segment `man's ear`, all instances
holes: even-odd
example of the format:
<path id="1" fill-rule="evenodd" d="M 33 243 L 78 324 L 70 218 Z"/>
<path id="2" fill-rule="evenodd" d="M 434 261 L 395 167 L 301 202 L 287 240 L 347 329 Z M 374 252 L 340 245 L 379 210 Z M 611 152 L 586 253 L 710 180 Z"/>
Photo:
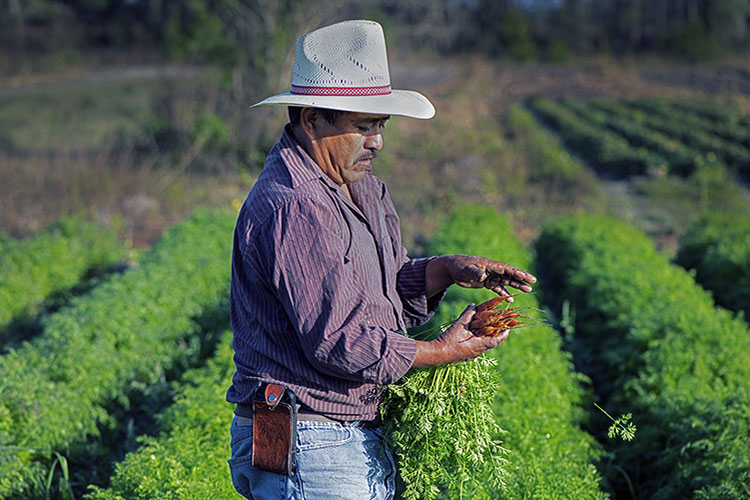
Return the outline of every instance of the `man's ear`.
<path id="1" fill-rule="evenodd" d="M 300 123 L 301 127 L 306 134 L 313 136 L 318 125 L 319 121 L 322 117 L 320 113 L 317 109 L 309 107 L 303 107 L 300 113 Z"/>

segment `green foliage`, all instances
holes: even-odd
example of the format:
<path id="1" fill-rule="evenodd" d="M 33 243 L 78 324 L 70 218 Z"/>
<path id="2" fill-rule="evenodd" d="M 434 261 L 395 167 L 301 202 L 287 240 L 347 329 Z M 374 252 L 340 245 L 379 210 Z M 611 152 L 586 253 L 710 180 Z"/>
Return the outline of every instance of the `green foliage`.
<path id="1" fill-rule="evenodd" d="M 739 122 L 741 115 L 737 107 L 715 100 L 670 99 L 661 97 L 654 97 L 647 99 L 626 101 L 629 106 L 654 114 L 664 119 L 670 119 L 696 128 L 710 134 L 714 134 L 728 141 L 733 141 L 746 147 L 750 147 L 750 130 Z"/>
<path id="2" fill-rule="evenodd" d="M 141 438 L 141 449 L 127 455 L 117 466 L 109 487 L 105 489 L 92 487 L 85 497 L 90 500 L 108 500 L 235 499 L 237 495 L 232 485 L 226 463 L 229 454 L 229 423 L 231 419 L 231 406 L 225 401 L 225 393 L 234 372 L 232 342 L 232 332 L 224 333 L 215 355 L 205 367 L 186 372 L 176 387 L 177 393 L 174 402 L 159 418 L 162 430 L 158 436 Z"/>
<path id="3" fill-rule="evenodd" d="M 196 123 L 193 141 L 201 143 L 201 147 L 225 148 L 229 145 L 230 139 L 230 131 L 228 125 L 218 114 L 208 111 L 200 115 Z"/>
<path id="4" fill-rule="evenodd" d="M 510 106 L 507 116 L 507 129 L 511 135 L 512 144 L 520 148 L 522 156 L 528 160 L 528 182 L 535 184 L 539 184 L 545 187 L 548 192 L 560 192 L 570 197 L 565 204 L 574 205 L 584 197 L 591 197 L 597 194 L 597 179 L 592 172 L 568 153 L 557 136 L 544 129 L 529 111 L 521 105 L 516 103 Z"/>
<path id="5" fill-rule="evenodd" d="M 689 120 L 685 121 L 681 120 L 679 115 L 664 117 L 642 111 L 619 101 L 602 100 L 593 102 L 592 105 L 622 120 L 630 121 L 644 128 L 645 132 L 652 131 L 661 133 L 678 140 L 696 150 L 703 156 L 708 164 L 716 163 L 716 160 L 721 160 L 741 175 L 750 178 L 750 149 L 731 140 L 726 140 L 713 132 L 693 125 Z"/>
<path id="6" fill-rule="evenodd" d="M 745 318 L 750 318 L 750 216 L 733 214 L 711 213 L 695 222 L 681 238 L 675 262 L 685 268 L 695 270 L 697 281 L 705 288 L 711 291 L 718 303 L 731 310 L 744 312 Z"/>
<path id="7" fill-rule="evenodd" d="M 750 116 L 747 112 L 743 112 L 741 107 L 731 100 L 715 99 L 672 99 L 668 101 L 670 107 L 698 117 L 700 119 L 707 120 L 713 125 L 735 125 L 735 132 L 744 133 L 750 133 L 750 131 L 742 130 L 742 126 L 750 124 Z"/>
<path id="8" fill-rule="evenodd" d="M 574 332 L 570 347 L 586 369 L 606 407 L 623 412 L 631 411 L 639 429 L 636 439 L 628 443 L 609 443 L 617 466 L 624 469 L 643 497 L 653 498 L 670 491 L 669 498 L 691 498 L 700 489 L 717 487 L 728 482 L 739 488 L 732 478 L 742 477 L 741 470 L 730 470 L 732 461 L 727 456 L 727 474 L 706 474 L 716 456 L 705 454 L 681 463 L 679 471 L 661 462 L 651 465 L 652 459 L 666 453 L 676 454 L 699 443 L 690 441 L 673 448 L 676 439 L 669 427 L 673 422 L 691 417 L 685 409 L 701 400 L 717 402 L 716 408 L 747 385 L 750 367 L 750 332 L 747 325 L 725 310 L 714 307 L 711 297 L 693 281 L 692 276 L 655 250 L 652 242 L 642 233 L 626 223 L 604 216 L 581 215 L 562 218 L 547 225 L 536 243 L 538 269 L 546 303 L 558 312 L 567 300 L 575 311 Z M 721 433 L 710 436 L 718 450 L 733 450 L 746 437 Z M 615 489 L 624 488 L 619 482 L 623 476 L 618 473 L 611 476 Z"/>
<path id="9" fill-rule="evenodd" d="M 750 394 L 747 387 L 735 390 L 725 398 L 698 398 L 692 401 L 679 401 L 662 415 L 665 430 L 668 434 L 667 446 L 655 459 L 657 470 L 671 471 L 670 475 L 664 480 L 656 494 L 651 497 L 657 500 L 667 500 L 675 498 L 688 498 L 684 485 L 685 482 L 693 489 L 692 496 L 695 500 L 736 499 L 750 498 L 750 455 L 747 451 L 747 441 L 750 436 Z"/>
<path id="10" fill-rule="evenodd" d="M 174 3 L 167 8 L 166 21 L 163 25 L 163 42 L 165 51 L 171 56 L 224 65 L 230 67 L 240 61 L 242 49 L 241 45 L 235 40 L 231 39 L 227 31 L 225 21 L 218 12 L 235 2 L 223 1 L 214 2 L 203 0 L 190 0 L 185 2 Z"/>
<path id="11" fill-rule="evenodd" d="M 630 175 L 640 175 L 665 169 L 669 163 L 664 157 L 643 147 L 638 148 L 630 145 L 628 141 L 618 134 L 587 122 L 558 103 L 543 97 L 536 97 L 529 102 L 530 108 L 546 122 L 556 129 L 568 145 L 604 174 L 615 177 L 626 177 Z"/>
<path id="12" fill-rule="evenodd" d="M 44 299 L 77 285 L 88 273 L 99 272 L 126 256 L 126 248 L 119 243 L 114 233 L 79 217 L 64 217 L 58 223 L 26 240 L 8 240 L 5 244 L 1 243 L 0 266 L 0 331 L 19 315 L 35 313 Z"/>
<path id="13" fill-rule="evenodd" d="M 496 29 L 495 37 L 497 38 L 498 44 L 494 49 L 495 52 L 512 60 L 517 61 L 527 61 L 536 58 L 536 48 L 527 19 L 522 11 L 517 8 L 509 8 L 499 20 Z"/>
<path id="14" fill-rule="evenodd" d="M 495 421 L 492 409 L 492 401 L 501 379 L 492 358 L 481 357 L 475 360 L 459 364 L 413 371 L 401 382 L 390 387 L 387 395 L 384 433 L 388 436 L 389 445 L 398 458 L 399 472 L 405 484 L 404 499 L 438 499 L 441 485 L 445 487 L 451 498 L 460 497 L 475 498 L 477 489 L 486 481 L 493 490 L 503 487 L 505 462 L 498 436 L 500 429 Z"/>
<path id="15" fill-rule="evenodd" d="M 607 434 L 609 438 L 619 437 L 626 441 L 632 441 L 635 436 L 636 428 L 635 424 L 631 421 L 632 417 L 632 413 L 628 413 L 616 418 L 613 417 L 597 404 L 594 405 L 605 414 L 612 422 L 612 423 L 608 429 Z"/>
<path id="16" fill-rule="evenodd" d="M 571 98 L 563 98 L 561 101 L 563 105 L 577 113 L 584 119 L 594 123 L 603 128 L 609 129 L 625 138 L 632 146 L 645 148 L 664 157 L 666 161 L 665 172 L 650 172 L 659 174 L 672 173 L 680 175 L 687 175 L 701 168 L 727 168 L 715 155 L 707 156 L 670 136 L 646 127 L 641 123 L 615 113 L 611 114 L 601 111 L 590 105 Z"/>
<path id="17" fill-rule="evenodd" d="M 49 469 L 47 461 L 25 449 L 48 449 L 67 455 L 88 438 L 99 435 L 99 427 L 112 424 L 104 406 L 115 399 L 127 407 L 126 395 L 133 388 L 152 384 L 163 378 L 165 370 L 198 352 L 204 339 L 199 334 L 201 327 L 195 319 L 211 310 L 228 291 L 232 232 L 235 215 L 220 212 L 198 211 L 192 218 L 166 232 L 158 243 L 143 257 L 138 268 L 114 277 L 88 294 L 73 300 L 70 306 L 47 318 L 43 335 L 0 358 L 0 495 L 43 495 L 43 478 Z"/>
<path id="18" fill-rule="evenodd" d="M 670 48 L 677 53 L 692 60 L 700 60 L 707 61 L 715 58 L 721 55 L 723 50 L 716 33 L 712 33 L 704 22 L 696 20 L 686 22 L 677 29 L 667 43 Z"/>
<path id="19" fill-rule="evenodd" d="M 484 487 L 466 497 L 475 498 L 494 498 L 597 499 L 602 497 L 599 487 L 599 476 L 593 464 L 599 454 L 599 448 L 592 438 L 580 429 L 586 414 L 582 409 L 587 394 L 581 387 L 582 377 L 574 372 L 569 356 L 562 352 L 560 336 L 550 327 L 534 327 L 513 333 L 503 345 L 478 359 L 490 358 L 497 361 L 497 366 L 487 363 L 472 367 L 453 364 L 433 371 L 485 370 L 484 380 L 496 377 L 488 370 L 498 370 L 502 378 L 494 387 L 495 396 L 493 404 L 496 425 L 505 431 L 499 437 L 506 452 L 503 478 L 506 486 L 499 490 L 490 486 L 498 476 L 480 477 Z M 430 254 L 470 253 L 500 260 L 527 269 L 531 262 L 531 256 L 519 243 L 506 219 L 491 208 L 469 205 L 457 207 L 451 217 L 445 220 L 430 243 Z M 490 291 L 453 288 L 448 293 L 432 321 L 426 325 L 428 329 L 455 319 L 469 303 L 477 303 L 492 296 Z M 537 305 L 533 294 L 515 298 L 518 307 L 533 307 Z M 392 426 L 406 433 L 413 422 L 400 420 L 398 415 L 393 415 Z M 450 435 L 442 432 L 430 438 L 446 441 L 445 447 L 455 447 Z M 473 386 L 452 387 L 453 392 L 474 391 Z M 394 389 L 401 384 L 410 384 L 410 373 Z M 433 429 L 442 429 L 438 423 L 433 422 Z M 421 369 L 419 377 L 428 378 Z M 481 422 L 482 429 L 486 429 L 487 423 Z"/>

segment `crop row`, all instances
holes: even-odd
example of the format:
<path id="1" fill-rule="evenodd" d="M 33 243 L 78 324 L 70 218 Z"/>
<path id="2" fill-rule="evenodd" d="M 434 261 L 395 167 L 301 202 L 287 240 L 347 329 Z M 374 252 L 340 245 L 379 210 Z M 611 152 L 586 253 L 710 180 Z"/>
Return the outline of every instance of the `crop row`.
<path id="1" fill-rule="evenodd" d="M 599 445 L 581 427 L 585 420 L 587 395 L 581 386 L 582 376 L 574 371 L 570 357 L 561 350 L 560 336 L 549 326 L 538 326 L 513 332 L 504 344 L 488 354 L 497 360 L 502 382 L 496 389 L 497 397 L 494 406 L 495 417 L 503 433 L 503 447 L 507 450 L 506 485 L 502 493 L 488 490 L 484 494 L 491 498 L 572 498 L 587 499 L 602 498 L 599 482 L 600 478 L 594 464 L 600 453 Z M 433 255 L 462 253 L 486 256 L 528 269 L 531 264 L 530 254 L 519 242 L 506 218 L 489 207 L 465 206 L 456 209 L 450 219 L 446 221 L 430 243 L 430 251 Z M 476 303 L 492 296 L 491 292 L 452 287 L 438 311 L 434 322 L 442 323 L 455 319 L 469 303 Z M 538 305 L 534 295 L 517 298 L 514 306 L 535 309 Z"/>
<path id="2" fill-rule="evenodd" d="M 705 116 L 705 114 L 693 112 L 690 107 L 686 108 L 682 106 L 682 102 L 663 98 L 651 98 L 640 100 L 628 100 L 624 102 L 630 106 L 658 116 L 662 118 L 680 122 L 708 133 L 713 134 L 729 141 L 733 141 L 739 145 L 750 148 L 750 124 L 738 123 L 737 119 L 717 121 Z M 715 111 L 713 105 L 711 110 Z"/>
<path id="3" fill-rule="evenodd" d="M 520 104 L 512 104 L 506 116 L 507 120 L 506 128 L 512 136 L 514 146 L 521 149 L 521 157 L 526 160 L 528 167 L 528 180 L 533 183 L 538 183 L 551 187 L 550 191 L 569 197 L 568 205 L 574 204 L 581 196 L 596 190 L 597 183 L 595 174 L 572 156 L 568 152 L 562 145 L 559 137 L 545 130 L 528 110 Z"/>
<path id="4" fill-rule="evenodd" d="M 675 117 L 667 118 L 644 112 L 628 106 L 624 102 L 608 101 L 594 101 L 592 105 L 615 116 L 637 123 L 648 129 L 665 134 L 683 142 L 700 151 L 708 158 L 716 156 L 743 176 L 750 176 L 750 149 L 731 141 L 726 140 L 718 136 L 702 130 Z"/>
<path id="5" fill-rule="evenodd" d="M 735 103 L 723 102 L 718 102 L 714 100 L 679 99 L 672 102 L 674 107 L 699 116 L 712 122 L 740 126 L 750 126 L 750 115 L 743 113 Z"/>
<path id="6" fill-rule="evenodd" d="M 604 129 L 608 129 L 622 136 L 634 147 L 643 147 L 663 157 L 666 161 L 668 174 L 687 175 L 702 167 L 721 168 L 727 167 L 717 158 L 704 156 L 702 152 L 695 150 L 669 135 L 647 128 L 643 124 L 618 114 L 610 114 L 583 102 L 570 98 L 564 98 L 560 101 L 565 107 L 575 112 L 582 118 Z"/>
<path id="7" fill-rule="evenodd" d="M 602 173 L 615 177 L 624 177 L 662 171 L 668 167 L 668 161 L 663 156 L 644 147 L 634 147 L 618 133 L 606 130 L 597 124 L 593 124 L 558 103 L 543 97 L 536 97 L 529 102 L 530 108 L 557 131 L 568 145 Z"/>
<path id="8" fill-rule="evenodd" d="M 0 497 L 15 495 L 27 498 L 43 496 L 52 453 L 69 454 L 88 439 L 99 435 L 101 426 L 113 425 L 104 407 L 115 399 L 127 405 L 128 394 L 137 387 L 150 385 L 164 376 L 165 371 L 196 354 L 201 347 L 199 316 L 210 314 L 228 291 L 233 215 L 219 212 L 200 211 L 185 222 L 166 231 L 162 238 L 142 259 L 138 267 L 111 279 L 71 302 L 69 306 L 47 317 L 43 334 L 0 357 Z"/>
<path id="9" fill-rule="evenodd" d="M 615 444 L 610 449 L 617 469 L 626 472 L 609 477 L 617 494 L 639 498 L 748 498 L 750 457 L 745 448 L 750 427 L 750 333 L 748 325 L 726 310 L 715 307 L 709 294 L 698 285 L 687 271 L 669 261 L 643 233 L 623 222 L 603 216 L 581 215 L 565 217 L 546 225 L 536 243 L 538 271 L 546 304 L 556 311 L 568 310 L 567 322 L 573 326 L 572 349 L 581 366 L 585 366 L 603 403 L 614 411 L 631 412 L 639 430 L 634 441 Z"/>
<path id="10" fill-rule="evenodd" d="M 231 331 L 227 331 L 218 345 L 215 356 L 207 362 L 206 366 L 186 372 L 181 379 L 177 394 L 172 405 L 159 416 L 161 431 L 158 436 L 141 438 L 141 448 L 129 454 L 117 466 L 108 489 L 92 488 L 85 498 L 92 500 L 172 500 L 178 498 L 182 500 L 227 500 L 239 498 L 232 485 L 227 462 L 229 455 L 229 425 L 233 416 L 231 407 L 225 398 L 226 390 L 230 385 L 234 369 Z"/>
<path id="11" fill-rule="evenodd" d="M 1 246 L 0 261 L 0 341 L 4 340 L 2 330 L 20 316 L 33 314 L 40 303 L 54 294 L 69 289 L 77 284 L 89 273 L 103 270 L 125 256 L 125 248 L 118 242 L 114 233 L 78 217 L 65 217 L 48 229 L 23 240 L 6 239 Z"/>
<path id="12" fill-rule="evenodd" d="M 676 263 L 687 269 L 695 270 L 697 281 L 705 288 L 711 291 L 717 303 L 733 311 L 743 311 L 746 320 L 750 320 L 750 216 L 716 213 L 705 216 L 692 225 L 686 233 L 681 237 L 678 251 L 675 259 Z"/>

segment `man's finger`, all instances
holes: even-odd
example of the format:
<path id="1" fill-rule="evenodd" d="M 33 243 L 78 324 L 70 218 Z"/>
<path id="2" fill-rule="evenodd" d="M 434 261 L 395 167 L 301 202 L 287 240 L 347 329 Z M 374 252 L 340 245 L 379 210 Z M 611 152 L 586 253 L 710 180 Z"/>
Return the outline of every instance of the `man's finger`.
<path id="1" fill-rule="evenodd" d="M 473 317 L 476 312 L 476 305 L 472 303 L 473 304 L 469 304 L 461 314 L 457 320 L 458 324 L 469 324 Z"/>
<path id="2" fill-rule="evenodd" d="M 495 346 L 496 347 L 503 343 L 504 341 L 508 339 L 510 332 L 509 328 L 508 330 L 505 330 L 496 337 L 497 343 Z"/>
<path id="3" fill-rule="evenodd" d="M 508 299 L 505 300 L 510 303 L 514 302 L 514 299 L 505 287 L 501 285 L 498 285 L 490 289 L 496 293 L 500 296 L 508 296 Z"/>
<path id="4" fill-rule="evenodd" d="M 507 264 L 501 263 L 496 263 L 500 265 L 489 266 L 488 270 L 491 274 L 501 279 L 514 279 L 528 283 L 535 283 L 537 280 L 535 276 L 523 270 Z"/>
<path id="5" fill-rule="evenodd" d="M 532 291 L 532 287 L 525 283 L 514 280 L 510 280 L 504 279 L 496 282 L 488 283 L 486 287 L 497 293 L 500 295 L 511 295 L 508 291 L 506 287 L 511 287 L 527 293 Z"/>

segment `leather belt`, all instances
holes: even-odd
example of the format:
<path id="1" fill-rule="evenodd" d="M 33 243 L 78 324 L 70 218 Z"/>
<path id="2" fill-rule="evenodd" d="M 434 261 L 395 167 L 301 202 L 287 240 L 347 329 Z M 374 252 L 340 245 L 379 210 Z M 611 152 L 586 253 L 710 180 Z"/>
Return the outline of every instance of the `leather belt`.
<path id="1" fill-rule="evenodd" d="M 379 421 L 364 421 L 360 420 L 352 421 L 348 421 L 331 418 L 305 407 L 300 407 L 297 411 L 297 422 L 307 421 L 311 421 L 332 423 L 336 423 L 346 427 L 351 426 L 351 427 L 374 428 L 381 426 Z M 236 404 L 235 415 L 242 417 L 252 419 L 253 413 L 253 408 L 252 404 L 240 404 Z"/>

